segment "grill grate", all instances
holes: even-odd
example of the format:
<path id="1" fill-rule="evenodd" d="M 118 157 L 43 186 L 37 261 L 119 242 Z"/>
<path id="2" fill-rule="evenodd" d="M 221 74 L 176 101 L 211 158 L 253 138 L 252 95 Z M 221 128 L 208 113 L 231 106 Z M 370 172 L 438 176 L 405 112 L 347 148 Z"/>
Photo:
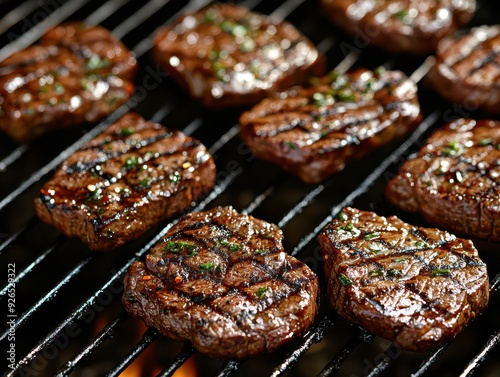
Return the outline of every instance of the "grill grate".
<path id="1" fill-rule="evenodd" d="M 155 330 L 146 328 L 122 309 L 120 301 L 123 275 L 132 262 L 143 257 L 176 221 L 166 222 L 118 252 L 95 255 L 78 241 L 67 239 L 35 218 L 32 202 L 34 195 L 57 166 L 72 153 L 128 111 L 136 111 L 146 118 L 179 129 L 202 140 L 215 157 L 218 173 L 215 189 L 191 210 L 199 210 L 218 205 L 232 205 L 238 210 L 275 223 L 283 229 L 285 250 L 308 264 L 323 280 L 321 260 L 315 236 L 346 204 L 374 210 L 384 215 L 395 214 L 411 223 L 424 224 L 419 216 L 400 213 L 386 203 L 382 195 L 385 184 L 409 154 L 415 151 L 432 130 L 454 117 L 463 116 L 426 89 L 423 78 L 433 63 L 433 58 L 388 55 L 374 48 L 364 46 L 332 27 L 312 0 L 287 0 L 279 2 L 248 0 L 239 3 L 280 20 L 287 19 L 307 35 L 328 58 L 329 66 L 344 72 L 352 66 L 375 67 L 379 65 L 402 70 L 419 84 L 421 103 L 425 118 L 416 131 L 400 144 L 394 143 L 377 151 L 368 159 L 352 163 L 343 171 L 318 186 L 307 186 L 274 166 L 255 160 L 238 137 L 237 112 L 216 113 L 203 109 L 167 78 L 157 74 L 148 56 L 154 32 L 183 12 L 205 6 L 210 0 L 151 0 L 145 3 L 126 0 L 47 0 L 39 2 L 5 2 L 0 27 L 0 59 L 36 41 L 48 28 L 66 20 L 84 19 L 90 23 L 99 23 L 111 30 L 135 52 L 140 64 L 136 95 L 104 121 L 92 128 L 68 130 L 19 146 L 0 134 L 0 258 L 4 266 L 15 266 L 15 279 L 8 283 L 7 272 L 1 274 L 0 302 L 7 311 L 7 293 L 16 290 L 16 305 L 13 325 L 1 329 L 0 343 L 8 349 L 10 345 L 9 335 L 16 333 L 14 369 L 6 369 L 6 375 L 130 375 L 185 376 L 193 365 L 198 374 L 221 376 L 237 375 L 304 376 L 374 376 L 387 375 L 410 376 L 436 375 L 445 376 L 493 376 L 500 368 L 497 358 L 500 333 L 495 314 L 499 308 L 500 262 L 493 243 L 476 242 L 492 278 L 490 308 L 452 342 L 429 354 L 403 353 L 394 345 L 347 324 L 332 313 L 323 293 L 319 317 L 304 337 L 276 352 L 243 362 L 222 362 L 200 355 L 191 347 L 165 339 Z M 493 23 L 495 14 L 485 0 L 481 2 L 472 24 Z"/>

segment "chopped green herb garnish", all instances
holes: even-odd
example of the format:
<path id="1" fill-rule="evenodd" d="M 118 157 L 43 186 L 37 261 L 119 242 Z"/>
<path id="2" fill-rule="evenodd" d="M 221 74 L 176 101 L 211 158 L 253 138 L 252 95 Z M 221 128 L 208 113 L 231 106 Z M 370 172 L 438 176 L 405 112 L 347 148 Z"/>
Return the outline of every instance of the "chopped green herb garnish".
<path id="1" fill-rule="evenodd" d="M 217 12 L 213 9 L 209 8 L 211 9 L 207 9 L 204 14 L 203 22 L 208 23 L 212 23 L 216 20 L 217 14 Z"/>
<path id="2" fill-rule="evenodd" d="M 490 145 L 492 143 L 492 139 L 490 138 L 484 138 L 480 140 L 479 144 L 482 146 Z"/>
<path id="3" fill-rule="evenodd" d="M 121 136 L 129 136 L 135 133 L 134 129 L 130 128 L 123 128 L 121 131 Z"/>
<path id="4" fill-rule="evenodd" d="M 412 21 L 413 18 L 409 15 L 409 13 L 408 9 L 402 9 L 394 13 L 394 17 L 404 24 L 407 25 L 411 25 Z"/>
<path id="5" fill-rule="evenodd" d="M 499 150 L 500 150 L 500 143 L 497 143 L 496 145 L 496 149 Z"/>
<path id="6" fill-rule="evenodd" d="M 383 66 L 380 66 L 374 69 L 374 73 L 378 76 L 380 76 L 388 70 Z"/>
<path id="7" fill-rule="evenodd" d="M 140 190 L 148 189 L 151 188 L 151 178 L 148 177 L 140 181 L 139 182 L 136 187 Z"/>
<path id="8" fill-rule="evenodd" d="M 368 274 L 370 275 L 368 276 L 374 277 L 379 276 L 383 276 L 384 274 L 384 272 L 382 268 L 379 268 L 375 270 L 370 270 Z"/>
<path id="9" fill-rule="evenodd" d="M 418 240 L 414 242 L 415 246 L 420 247 L 418 248 L 424 247 L 424 248 L 429 246 L 426 242 L 421 240 Z"/>
<path id="10" fill-rule="evenodd" d="M 181 179 L 181 174 L 177 171 L 169 175 L 169 179 L 171 183 L 177 184 L 179 183 Z"/>
<path id="11" fill-rule="evenodd" d="M 49 91 L 47 86 L 43 85 L 45 86 L 40 86 L 38 90 L 39 93 L 47 93 Z"/>
<path id="12" fill-rule="evenodd" d="M 254 252 L 255 255 L 264 255 L 269 254 L 270 251 L 266 249 L 256 249 Z"/>
<path id="13" fill-rule="evenodd" d="M 261 287 L 257 290 L 256 294 L 259 299 L 260 299 L 264 298 L 266 293 L 269 289 L 268 287 Z"/>
<path id="14" fill-rule="evenodd" d="M 252 51 L 255 47 L 255 43 L 252 39 L 248 38 L 247 40 L 246 38 L 240 46 L 240 51 L 245 53 L 248 52 Z"/>
<path id="15" fill-rule="evenodd" d="M 333 97 L 325 95 L 325 94 L 319 92 L 315 92 L 312 97 L 311 102 L 313 104 L 317 107 L 320 107 L 325 106 L 332 102 L 333 102 Z"/>
<path id="16" fill-rule="evenodd" d="M 381 234 L 377 232 L 373 232 L 373 233 L 366 234 L 364 237 L 365 240 L 369 240 L 378 238 L 380 235 Z"/>
<path id="17" fill-rule="evenodd" d="M 387 275 L 390 276 L 394 277 L 397 276 L 401 275 L 401 271 L 397 269 L 392 268 L 387 271 Z"/>
<path id="18" fill-rule="evenodd" d="M 231 243 L 226 240 L 219 241 L 220 245 L 227 247 L 230 251 L 237 251 L 243 248 L 242 247 L 242 246 L 238 244 L 234 243 Z"/>
<path id="19" fill-rule="evenodd" d="M 353 283 L 351 279 L 350 279 L 345 275 L 341 273 L 341 274 L 338 275 L 338 278 L 340 282 L 343 286 L 348 286 L 352 284 Z"/>
<path id="20" fill-rule="evenodd" d="M 343 212 L 340 212 L 337 216 L 339 220 L 344 221 L 346 221 L 348 219 L 348 215 Z"/>
<path id="21" fill-rule="evenodd" d="M 372 254 L 377 254 L 381 252 L 383 250 L 381 250 L 379 245 L 375 243 L 371 243 L 369 246 L 369 248 L 372 252 Z"/>
<path id="22" fill-rule="evenodd" d="M 448 146 L 444 148 L 441 152 L 441 154 L 445 156 L 449 156 L 454 155 L 458 153 L 460 149 L 460 145 L 459 143 L 455 141 L 451 141 Z"/>
<path id="23" fill-rule="evenodd" d="M 438 269 L 433 269 L 431 273 L 432 276 L 450 276 L 451 272 L 450 269 L 442 269 L 436 268 Z"/>
<path id="24" fill-rule="evenodd" d="M 359 232 L 357 228 L 356 229 L 352 223 L 349 223 L 344 226 L 340 226 L 336 229 L 338 230 L 342 230 L 347 231 L 352 233 L 356 233 Z"/>
<path id="25" fill-rule="evenodd" d="M 65 92 L 65 90 L 62 84 L 61 84 L 57 82 L 54 85 L 54 89 L 56 93 L 61 94 Z"/>
<path id="26" fill-rule="evenodd" d="M 198 266 L 199 269 L 203 271 L 210 272 L 215 268 L 215 263 L 213 262 L 206 262 L 208 263 L 203 263 L 199 265 Z"/>
<path id="27" fill-rule="evenodd" d="M 231 289 L 227 291 L 226 294 L 227 296 L 232 295 L 236 293 L 236 290 L 235 289 Z"/>
<path id="28" fill-rule="evenodd" d="M 298 146 L 292 142 L 286 141 L 288 142 L 284 142 L 292 149 L 294 150 L 299 148 L 298 147 Z"/>
<path id="29" fill-rule="evenodd" d="M 91 71 L 96 70 L 102 68 L 108 67 L 110 63 L 109 60 L 105 59 L 101 59 L 98 55 L 94 54 L 88 59 L 86 64 L 86 68 Z"/>
<path id="30" fill-rule="evenodd" d="M 100 188 L 95 188 L 89 192 L 89 196 L 85 199 L 85 203 L 92 203 L 97 204 L 103 197 L 102 193 L 103 193 L 102 189 Z"/>
<path id="31" fill-rule="evenodd" d="M 124 169 L 129 170 L 133 169 L 134 168 L 139 164 L 142 163 L 142 159 L 137 157 L 138 156 L 131 156 L 127 158 L 124 165 L 123 166 Z"/>
<path id="32" fill-rule="evenodd" d="M 198 249 L 198 246 L 194 244 L 185 242 L 177 241 L 171 241 L 173 242 L 168 242 L 166 246 L 166 247 L 162 250 L 167 251 L 174 253 L 179 253 L 183 251 L 187 251 L 191 256 L 195 254 Z"/>
<path id="33" fill-rule="evenodd" d="M 404 258 L 396 258 L 392 259 L 392 262 L 396 263 L 400 263 L 405 261 L 408 259 Z"/>

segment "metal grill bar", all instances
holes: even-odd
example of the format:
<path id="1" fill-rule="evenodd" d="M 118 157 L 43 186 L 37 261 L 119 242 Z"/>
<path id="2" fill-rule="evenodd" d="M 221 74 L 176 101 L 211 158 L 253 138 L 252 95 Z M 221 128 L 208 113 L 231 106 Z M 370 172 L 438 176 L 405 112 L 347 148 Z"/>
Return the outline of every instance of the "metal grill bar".
<path id="1" fill-rule="evenodd" d="M 113 336 L 116 330 L 128 317 L 128 313 L 123 309 L 122 312 L 112 321 L 93 339 L 91 343 L 86 347 L 73 359 L 67 362 L 60 370 L 57 374 L 58 377 L 66 376 L 70 374 L 81 360 L 92 352 L 92 350 L 100 345 L 106 340 Z"/>
<path id="2" fill-rule="evenodd" d="M 26 2 L 21 4 L 16 8 L 12 10 L 6 14 L 2 17 L 2 22 L 0 25 L 0 34 L 4 33 L 4 32 L 17 23 L 26 17 L 32 12 L 40 6 L 35 2 Z"/>
<path id="3" fill-rule="evenodd" d="M 488 341 L 478 354 L 476 355 L 460 376 L 460 377 L 464 377 L 469 376 L 479 367 L 486 358 L 491 351 L 500 343 L 500 330 L 497 330 L 489 339 Z"/>
<path id="4" fill-rule="evenodd" d="M 13 53 L 30 45 L 38 39 L 50 28 L 58 24 L 89 2 L 91 0 L 73 0 L 62 5 L 56 12 L 50 13 L 47 17 L 28 32 L 24 34 L 20 37 L 6 45 L 0 48 L 0 61 L 5 59 Z"/>
<path id="5" fill-rule="evenodd" d="M 101 23 L 118 10 L 124 5 L 131 0 L 113 0 L 107 2 L 103 4 L 92 13 L 86 17 L 85 22 L 91 25 L 96 25 Z"/>
<path id="6" fill-rule="evenodd" d="M 114 368 L 106 375 L 107 377 L 118 376 L 122 372 L 151 344 L 162 335 L 154 328 L 149 328 L 144 334 L 141 340 L 134 346 L 129 354 Z"/>
<path id="7" fill-rule="evenodd" d="M 182 349 L 180 353 L 176 356 L 175 360 L 158 374 L 157 377 L 171 377 L 180 366 L 186 361 L 195 353 L 195 349 L 189 344 L 185 344 Z"/>
<path id="8" fill-rule="evenodd" d="M 80 273 L 83 268 L 95 255 L 92 255 L 83 260 L 75 267 L 61 280 L 50 290 L 47 292 L 45 292 L 41 299 L 38 301 L 24 313 L 16 320 L 15 324 L 10 327 L 15 330 L 20 326 L 33 314 L 44 304 L 52 300 L 57 294 L 61 288 L 63 286 L 69 282 L 73 278 Z M 9 328 L 0 336 L 0 341 L 5 339 L 9 333 Z"/>
<path id="9" fill-rule="evenodd" d="M 318 375 L 318 377 L 327 377 L 339 371 L 342 365 L 345 361 L 352 353 L 358 346 L 364 343 L 372 343 L 374 336 L 360 329 L 339 352 L 335 356 L 325 367 Z"/>

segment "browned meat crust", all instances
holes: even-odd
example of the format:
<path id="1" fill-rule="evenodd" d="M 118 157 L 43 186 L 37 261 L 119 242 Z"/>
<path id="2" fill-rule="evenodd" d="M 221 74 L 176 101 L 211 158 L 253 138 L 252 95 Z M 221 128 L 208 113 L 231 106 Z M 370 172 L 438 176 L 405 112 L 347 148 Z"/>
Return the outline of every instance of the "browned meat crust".
<path id="1" fill-rule="evenodd" d="M 230 207 L 220 207 L 207 211 L 185 215 L 148 254 L 145 262 L 134 262 L 126 275 L 123 303 L 128 312 L 145 321 L 147 325 L 156 327 L 164 335 L 180 341 L 189 341 L 201 352 L 212 357 L 223 359 L 246 359 L 265 352 L 270 352 L 304 334 L 317 315 L 318 285 L 317 277 L 306 265 L 283 252 L 281 229 L 276 226 L 250 216 L 239 214 Z"/>
<path id="2" fill-rule="evenodd" d="M 416 157 L 409 160 L 403 164 L 397 176 L 390 181 L 386 188 L 386 197 L 394 205 L 407 212 L 419 212 L 430 224 L 468 236 L 500 241 L 500 125 L 499 121 L 485 120 L 460 119 L 444 126 L 429 138 Z"/>
<path id="3" fill-rule="evenodd" d="M 176 130 L 170 130 L 158 124 L 147 122 L 136 114 L 127 114 L 68 158 L 50 180 L 46 182 L 35 199 L 35 209 L 41 220 L 54 226 L 68 237 L 78 237 L 93 250 L 105 251 L 113 249 L 137 238 L 149 229 L 165 219 L 181 213 L 195 201 L 211 190 L 215 182 L 215 164 L 205 147 L 198 141 Z"/>
<path id="4" fill-rule="evenodd" d="M 264 100 L 240 117 L 241 135 L 243 139 L 257 157 L 277 164 L 287 171 L 298 176 L 306 183 L 318 183 L 334 173 L 343 169 L 349 160 L 361 158 L 374 149 L 410 132 L 419 124 L 421 116 L 417 95 L 417 86 L 401 72 L 377 70 L 375 73 L 364 69 L 360 69 L 354 72 L 343 75 L 333 74 L 318 80 L 315 84 L 309 87 L 296 87 Z"/>
<path id="5" fill-rule="evenodd" d="M 372 213 L 346 207 L 318 236 L 325 262 L 325 271 L 328 281 L 328 294 L 332 307 L 346 320 L 362 326 L 368 331 L 397 343 L 404 349 L 421 352 L 437 348 L 457 335 L 466 325 L 486 308 L 489 300 L 489 281 L 486 266 L 480 259 L 471 241 L 457 238 L 446 232 L 437 229 L 414 227 L 393 216 L 386 218 Z"/>
<path id="6" fill-rule="evenodd" d="M 213 5 L 193 13 L 185 14 L 155 36 L 153 54 L 155 60 L 160 63 L 165 71 L 170 73 L 190 95 L 200 100 L 208 108 L 224 108 L 252 104 L 271 93 L 304 82 L 311 72 L 317 75 L 324 74 L 325 62 L 311 42 L 293 26 L 286 22 L 277 23 L 262 14 L 251 12 L 247 9 L 239 6 L 221 3 Z"/>
<path id="7" fill-rule="evenodd" d="M 467 112 L 479 109 L 494 114 L 500 114 L 500 25 L 475 27 L 468 33 L 458 36 L 446 38 L 440 44 L 437 52 L 436 63 L 430 71 L 428 77 L 434 89 L 446 100 L 462 105 Z"/>
<path id="8" fill-rule="evenodd" d="M 133 91 L 133 79 L 137 65 L 133 54 L 107 30 L 99 26 L 88 26 L 81 23 L 67 23 L 49 30 L 41 39 L 40 43 L 15 53 L 0 63 L 0 128 L 18 142 L 27 142 L 48 131 L 75 126 L 88 122 L 96 122 L 117 108 L 129 98 Z"/>
<path id="9" fill-rule="evenodd" d="M 419 54 L 435 50 L 440 40 L 468 23 L 472 17 L 476 7 L 476 0 L 457 1 L 453 0 L 386 0 L 382 1 L 374 0 L 321 0 L 322 5 L 329 18 L 337 25 L 350 34 L 355 35 L 360 44 L 371 43 L 391 52 L 406 52 Z"/>

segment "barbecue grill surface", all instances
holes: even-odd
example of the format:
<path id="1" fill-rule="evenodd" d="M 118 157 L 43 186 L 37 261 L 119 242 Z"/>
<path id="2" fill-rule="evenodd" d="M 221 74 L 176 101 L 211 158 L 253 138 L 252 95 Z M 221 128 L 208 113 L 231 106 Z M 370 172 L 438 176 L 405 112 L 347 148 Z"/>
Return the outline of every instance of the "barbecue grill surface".
<path id="1" fill-rule="evenodd" d="M 16 375 L 71 375 L 75 376 L 94 375 L 171 375 L 178 369 L 178 375 L 291 376 L 329 375 L 331 371 L 340 376 L 456 376 L 474 369 L 477 376 L 496 376 L 500 372 L 498 315 L 500 298 L 497 292 L 500 269 L 498 244 L 475 240 L 481 259 L 487 263 L 492 288 L 489 308 L 452 342 L 435 353 L 408 353 L 380 338 L 371 336 L 339 319 L 329 308 L 316 234 L 345 205 L 374 211 L 381 215 L 396 215 L 410 224 L 428 226 L 420 216 L 401 213 L 383 199 L 384 187 L 408 156 L 418 150 L 428 135 L 449 120 L 469 116 L 486 117 L 467 108 L 448 104 L 431 91 L 422 77 L 433 62 L 425 56 L 391 55 L 368 45 L 365 32 L 351 38 L 333 26 L 320 11 L 318 2 L 311 0 L 260 1 L 250 0 L 237 2 L 255 10 L 292 23 L 315 43 L 326 55 L 329 68 L 366 67 L 372 69 L 380 65 L 401 70 L 418 81 L 424 120 L 414 133 L 404 140 L 383 147 L 360 161 L 351 163 L 341 172 L 319 185 L 308 185 L 271 164 L 255 159 L 239 138 L 237 123 L 240 110 L 208 111 L 188 96 L 150 60 L 152 36 L 156 29 L 187 9 L 197 9 L 209 1 L 153 0 L 148 1 L 47 0 L 38 2 L 3 1 L 0 28 L 0 61 L 10 53 L 35 41 L 49 27 L 63 21 L 86 19 L 109 29 L 137 54 L 139 65 L 136 96 L 102 123 L 48 134 L 26 145 L 18 144 L 0 134 L 0 215 L 1 305 L 4 318 L 1 340 L 3 356 L 14 343 Z M 62 161 L 86 141 L 100 132 L 109 124 L 128 111 L 138 112 L 145 118 L 179 129 L 201 140 L 214 156 L 218 171 L 216 189 L 191 210 L 208 209 L 218 205 L 232 205 L 236 209 L 280 226 L 284 231 L 284 249 L 309 265 L 319 276 L 323 291 L 319 316 L 307 335 L 275 352 L 240 363 L 224 362 L 198 354 L 189 347 L 162 337 L 125 313 L 120 303 L 124 270 L 135 260 L 143 259 L 149 248 L 168 228 L 172 221 L 165 221 L 136 241 L 109 254 L 93 253 L 80 241 L 63 237 L 57 230 L 40 222 L 34 215 L 33 199 L 40 188 Z M 479 1 L 479 8 L 470 26 L 500 22 L 492 2 Z M 15 308 L 8 318 L 8 295 L 15 291 Z M 8 286 L 8 268 L 14 266 L 16 281 Z M 15 324 L 12 332 L 7 322 L 12 318 Z M 9 341 L 9 335 L 15 335 L 15 341 Z"/>

